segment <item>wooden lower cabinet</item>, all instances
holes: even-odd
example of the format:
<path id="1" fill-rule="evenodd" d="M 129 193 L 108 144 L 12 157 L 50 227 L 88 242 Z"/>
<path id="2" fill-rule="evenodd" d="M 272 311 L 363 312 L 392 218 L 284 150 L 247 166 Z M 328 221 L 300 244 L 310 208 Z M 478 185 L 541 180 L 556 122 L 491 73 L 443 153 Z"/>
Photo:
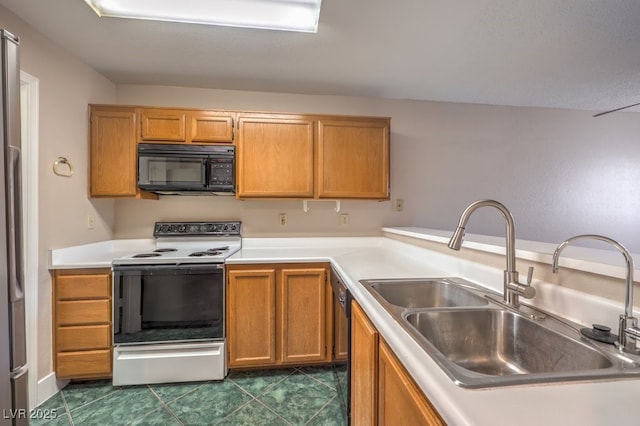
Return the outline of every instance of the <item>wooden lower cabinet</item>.
<path id="1" fill-rule="evenodd" d="M 328 264 L 272 264 L 268 265 L 228 265 L 227 270 L 227 338 L 229 367 L 259 367 L 283 365 L 326 364 L 331 361 L 332 317 L 331 289 L 327 279 Z"/>
<path id="2" fill-rule="evenodd" d="M 353 301 L 351 313 L 351 411 L 351 420 L 353 425 L 375 425 L 377 420 L 377 404 L 378 346 L 379 334 L 362 309 L 357 303 Z"/>
<path id="3" fill-rule="evenodd" d="M 327 321 L 332 322 L 331 310 L 328 295 L 330 288 L 327 277 L 328 271 L 327 266 L 304 268 L 282 268 L 279 275 L 280 280 L 279 313 L 279 329 L 275 336 L 280 336 L 280 343 L 282 362 L 288 364 L 319 363 L 332 360 L 329 348 L 329 339 Z"/>
<path id="4" fill-rule="evenodd" d="M 381 339 L 379 348 L 378 367 L 378 425 L 444 425 L 445 423 L 434 408 L 421 391 L 385 342 Z"/>
<path id="5" fill-rule="evenodd" d="M 421 425 L 434 426 L 446 424 L 386 343 L 381 337 L 360 306 L 354 301 L 352 306 L 351 325 L 352 340 L 351 355 L 351 424 L 355 426 L 362 425 Z"/>
<path id="6" fill-rule="evenodd" d="M 112 335 L 111 312 L 111 271 L 107 269 L 80 269 L 76 270 L 56 270 L 52 272 L 53 282 L 53 329 L 54 369 L 58 378 L 85 379 L 110 377 L 112 373 Z"/>
<path id="7" fill-rule="evenodd" d="M 230 267 L 228 271 L 227 288 L 227 342 L 229 353 L 229 367 L 246 366 L 271 365 L 276 363 L 276 308 L 276 268 L 259 268 L 247 270 L 235 270 Z"/>

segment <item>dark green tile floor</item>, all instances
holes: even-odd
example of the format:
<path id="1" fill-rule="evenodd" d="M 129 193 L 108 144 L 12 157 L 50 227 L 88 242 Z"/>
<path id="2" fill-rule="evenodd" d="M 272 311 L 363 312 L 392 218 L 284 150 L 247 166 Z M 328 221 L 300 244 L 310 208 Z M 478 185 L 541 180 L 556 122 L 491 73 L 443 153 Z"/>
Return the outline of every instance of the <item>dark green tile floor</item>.
<path id="1" fill-rule="evenodd" d="M 113 387 L 110 381 L 73 382 L 40 406 L 42 412 L 57 413 L 56 419 L 42 420 L 32 420 L 31 425 L 71 425 L 75 426 L 96 425 L 183 425 L 187 426 L 214 425 L 347 425 L 346 417 L 338 395 L 340 376 L 334 374 L 331 368 L 319 367 L 298 368 L 236 372 L 231 372 L 224 381 L 217 381 L 118 387 Z"/>

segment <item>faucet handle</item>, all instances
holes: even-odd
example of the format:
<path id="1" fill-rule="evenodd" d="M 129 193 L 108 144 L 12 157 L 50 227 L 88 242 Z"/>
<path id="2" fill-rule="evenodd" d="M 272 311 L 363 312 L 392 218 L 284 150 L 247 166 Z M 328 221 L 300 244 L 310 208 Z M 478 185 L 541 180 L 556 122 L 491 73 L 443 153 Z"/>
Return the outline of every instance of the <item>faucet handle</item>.
<path id="1" fill-rule="evenodd" d="M 534 268 L 533 266 L 529 266 L 527 275 L 527 279 L 526 281 L 527 285 L 530 285 L 532 281 Z"/>

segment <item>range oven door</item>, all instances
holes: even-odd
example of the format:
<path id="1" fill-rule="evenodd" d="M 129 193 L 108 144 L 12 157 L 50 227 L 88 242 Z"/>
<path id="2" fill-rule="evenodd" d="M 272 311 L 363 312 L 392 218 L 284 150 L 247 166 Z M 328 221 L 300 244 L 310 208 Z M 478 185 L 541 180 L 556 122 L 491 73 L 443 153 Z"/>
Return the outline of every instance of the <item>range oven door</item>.
<path id="1" fill-rule="evenodd" d="M 210 341 L 223 339 L 225 327 L 224 318 L 225 307 L 224 300 L 224 264 L 194 264 L 190 265 L 114 265 L 114 343 L 118 345 L 127 344 Z"/>

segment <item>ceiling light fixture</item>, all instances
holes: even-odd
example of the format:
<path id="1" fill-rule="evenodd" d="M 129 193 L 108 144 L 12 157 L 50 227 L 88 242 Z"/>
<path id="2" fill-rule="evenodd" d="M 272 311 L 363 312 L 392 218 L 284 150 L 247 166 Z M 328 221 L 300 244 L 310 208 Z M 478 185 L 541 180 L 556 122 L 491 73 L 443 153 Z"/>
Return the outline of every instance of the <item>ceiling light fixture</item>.
<path id="1" fill-rule="evenodd" d="M 112 17 L 213 25 L 304 32 L 317 32 L 321 4 L 321 0 L 83 0 L 101 17 Z"/>

